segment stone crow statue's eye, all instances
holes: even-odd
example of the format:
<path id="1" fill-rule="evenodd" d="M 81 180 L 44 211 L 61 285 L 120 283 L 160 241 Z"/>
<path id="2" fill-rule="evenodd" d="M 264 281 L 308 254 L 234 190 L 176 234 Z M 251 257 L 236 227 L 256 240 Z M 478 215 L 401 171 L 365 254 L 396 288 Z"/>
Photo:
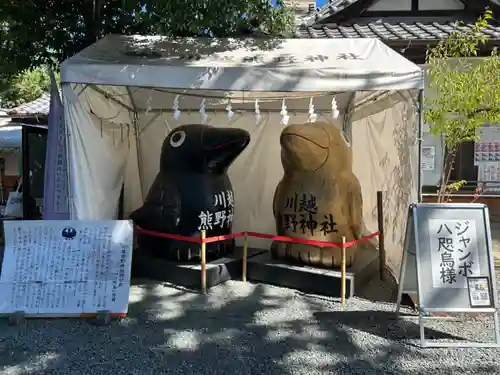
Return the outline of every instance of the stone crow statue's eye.
<path id="1" fill-rule="evenodd" d="M 180 147 L 183 143 L 186 137 L 186 133 L 184 131 L 180 130 L 173 133 L 170 138 L 170 145 L 175 148 Z"/>

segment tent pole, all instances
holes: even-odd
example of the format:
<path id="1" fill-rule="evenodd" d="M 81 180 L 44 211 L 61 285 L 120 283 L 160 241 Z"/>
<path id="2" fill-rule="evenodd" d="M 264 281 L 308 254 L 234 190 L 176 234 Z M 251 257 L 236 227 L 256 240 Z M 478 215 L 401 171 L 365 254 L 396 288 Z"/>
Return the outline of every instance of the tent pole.
<path id="1" fill-rule="evenodd" d="M 78 97 L 89 87 L 89 84 L 84 84 L 86 85 L 82 85 L 82 88 L 79 93 L 75 95 Z M 72 88 L 75 92 L 76 85 L 73 89 L 73 86 Z"/>
<path id="2" fill-rule="evenodd" d="M 133 94 L 129 87 L 127 85 L 126 89 L 129 96 L 130 102 L 133 108 L 133 122 L 134 130 L 136 145 L 136 149 L 138 169 L 140 184 L 139 184 L 141 199 L 144 199 L 144 197 L 142 185 L 144 181 L 143 176 L 141 170 L 141 160 L 139 132 L 138 119 L 138 108 L 136 104 L 134 99 Z"/>
<path id="3" fill-rule="evenodd" d="M 352 144 L 352 122 L 351 124 L 352 115 L 354 112 L 356 94 L 355 90 L 354 92 L 350 93 L 350 96 L 348 100 L 344 118 L 342 128 L 343 134 L 344 132 L 344 137 L 347 136 L 348 138 L 348 142 L 351 146 Z"/>
<path id="4" fill-rule="evenodd" d="M 368 103 L 374 102 L 390 93 L 390 91 L 376 91 L 370 95 L 364 98 L 363 98 L 358 102 L 354 104 L 353 109 L 355 110 Z"/>
<path id="5" fill-rule="evenodd" d="M 31 193 L 30 163 L 29 161 L 30 157 L 29 129 L 28 126 L 23 126 L 22 129 L 22 177 L 23 181 L 22 185 L 22 202 L 23 220 L 31 220 L 30 213 L 31 215 L 29 204 Z"/>
<path id="6" fill-rule="evenodd" d="M 417 159 L 418 165 L 418 176 L 417 180 L 418 188 L 418 203 L 422 202 L 422 170 L 421 166 L 422 152 L 423 132 L 424 118 L 424 89 L 420 89 L 418 97 L 418 111 L 419 109 L 418 117 L 418 161 Z"/>
<path id="7" fill-rule="evenodd" d="M 99 88 L 95 85 L 90 85 L 89 87 L 94 91 L 102 95 L 108 100 L 109 100 L 131 112 L 133 112 L 135 108 L 132 108 L 118 100 L 113 97 L 109 94 Z M 128 92 L 131 99 L 132 100 L 131 92 L 127 87 L 127 92 Z"/>

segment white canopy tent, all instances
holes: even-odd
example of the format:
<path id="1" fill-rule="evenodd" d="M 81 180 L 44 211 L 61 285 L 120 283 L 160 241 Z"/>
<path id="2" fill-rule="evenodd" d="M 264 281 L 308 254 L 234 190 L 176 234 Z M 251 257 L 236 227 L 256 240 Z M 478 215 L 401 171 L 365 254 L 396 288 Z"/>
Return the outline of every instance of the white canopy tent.
<path id="1" fill-rule="evenodd" d="M 179 125 L 201 122 L 200 105 L 205 109 L 207 124 L 244 128 L 251 133 L 251 143 L 229 170 L 235 193 L 236 207 L 233 229 L 275 233 L 275 223 L 272 212 L 272 200 L 275 188 L 282 175 L 279 136 L 282 129 L 283 105 L 291 123 L 307 123 L 312 103 L 319 120 L 343 127 L 345 138 L 353 149 L 355 171 L 363 190 L 365 226 L 371 231 L 376 231 L 376 190 L 385 191 L 388 260 L 393 269 L 398 266 L 408 204 L 417 200 L 419 192 L 418 105 L 424 85 L 422 70 L 377 39 L 208 40 L 202 39 L 169 40 L 161 37 L 132 37 L 109 35 L 66 61 L 61 66 L 62 94 L 67 135 L 71 217 L 75 219 L 113 219 L 116 215 L 121 188 L 124 183 L 125 215 L 140 206 L 159 169 L 160 148 L 166 134 Z M 340 115 L 337 121 L 332 116 L 332 98 L 335 98 Z M 254 238 L 253 246 L 270 246 Z M 174 116 L 174 111 L 180 111 L 180 117 Z"/>
<path id="2" fill-rule="evenodd" d="M 10 123 L 11 119 L 8 115 L 6 109 L 5 111 L 1 109 L 0 110 L 0 127 L 5 126 L 6 126 Z"/>

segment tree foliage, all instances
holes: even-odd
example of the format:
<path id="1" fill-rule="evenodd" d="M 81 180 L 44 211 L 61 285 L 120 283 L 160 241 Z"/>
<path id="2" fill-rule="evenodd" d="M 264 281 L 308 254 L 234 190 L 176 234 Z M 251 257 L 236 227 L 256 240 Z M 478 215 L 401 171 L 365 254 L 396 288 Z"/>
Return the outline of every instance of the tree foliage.
<path id="1" fill-rule="evenodd" d="M 7 108 L 11 108 L 27 102 L 33 101 L 40 97 L 44 93 L 50 91 L 50 78 L 47 70 L 42 67 L 39 68 L 29 69 L 14 75 L 10 78 L 9 82 L 5 84 L 4 90 L 0 92 L 0 107 Z M 58 75 L 56 75 L 56 80 L 58 80 Z"/>
<path id="2" fill-rule="evenodd" d="M 294 20 L 292 13 L 278 0 L 278 7 L 274 8 L 269 0 L 212 0 L 208 1 L 186 0 L 82 0 L 78 1 L 62 0 L 0 0 L 0 24 L 6 26 L 1 33 L 1 69 L 8 72 L 17 72 L 30 68 L 46 65 L 54 65 L 84 48 L 108 33 L 131 34 L 160 34 L 170 36 L 195 36 L 208 34 L 219 37 L 239 35 L 253 29 L 258 29 L 271 35 L 285 34 L 292 27 Z"/>
<path id="3" fill-rule="evenodd" d="M 273 36 L 286 34 L 294 24 L 294 14 L 282 4 L 282 0 L 277 0 L 278 7 L 274 8 L 269 0 L 212 0 L 208 1 L 188 0 L 84 0 L 77 1 L 65 0 L 0 0 L 0 91 L 11 85 L 12 81 L 23 81 L 22 77 L 15 78 L 21 71 L 23 76 L 38 74 L 29 69 L 41 67 L 57 67 L 59 63 L 109 33 L 128 34 L 159 34 L 169 36 L 190 36 L 207 35 L 219 37 L 247 35 L 252 32 Z"/>
<path id="4" fill-rule="evenodd" d="M 458 25 L 456 29 L 449 37 L 427 51 L 427 58 L 430 95 L 426 98 L 425 109 L 425 121 L 429 126 L 432 134 L 441 136 L 445 139 L 446 153 L 441 174 L 438 201 L 442 202 L 448 199 L 450 193 L 461 188 L 466 181 L 450 182 L 450 178 L 458 148 L 462 142 L 477 140 L 476 129 L 485 124 L 500 124 L 500 61 L 498 53 L 495 49 L 489 56 L 482 58 L 477 58 L 479 51 L 488 41 L 488 37 L 482 32 L 492 20 L 493 16 L 489 9 L 484 14 L 477 20 L 471 29 L 463 28 Z"/>

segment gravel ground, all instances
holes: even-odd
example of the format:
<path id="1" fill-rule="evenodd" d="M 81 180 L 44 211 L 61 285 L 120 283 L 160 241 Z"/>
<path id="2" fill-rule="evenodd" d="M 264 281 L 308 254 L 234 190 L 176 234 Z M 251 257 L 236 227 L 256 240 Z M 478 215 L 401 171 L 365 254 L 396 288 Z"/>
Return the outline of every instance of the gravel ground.
<path id="1" fill-rule="evenodd" d="M 0 374 L 153 374 L 222 374 L 314 375 L 319 374 L 434 374 L 493 374 L 500 373 L 500 349 L 418 349 L 418 326 L 412 322 L 391 319 L 394 304 L 381 301 L 375 302 L 359 297 L 349 300 L 346 310 L 342 312 L 338 300 L 308 295 L 282 288 L 233 281 L 212 289 L 207 297 L 163 285 L 143 283 L 132 287 L 129 317 L 108 327 L 96 327 L 84 321 L 52 320 L 27 321 L 26 326 L 11 327 L 4 321 L 0 321 Z M 484 319 L 470 320 L 460 323 L 445 322 L 429 324 L 428 335 L 435 338 L 470 337 L 480 340 L 491 338 L 492 322 Z M 370 286 L 370 294 L 377 294 L 385 299 L 392 293 L 376 283 Z"/>
<path id="2" fill-rule="evenodd" d="M 5 319 L 0 321 L 0 375 L 35 374 L 64 374 L 68 375 L 127 374 L 239 375 L 256 374 L 276 375 L 353 374 L 395 374 L 399 375 L 422 374 L 500 374 L 500 349 L 419 349 L 418 344 L 419 329 L 415 321 L 394 319 L 394 290 L 376 281 L 372 283 L 357 297 L 350 300 L 343 311 L 337 299 L 307 295 L 283 288 L 233 281 L 211 289 L 207 297 L 169 286 L 145 282 L 132 286 L 128 318 L 105 327 L 98 327 L 81 320 L 32 320 L 19 327 L 9 327 Z M 427 325 L 427 337 L 447 340 L 468 338 L 478 341 L 493 340 L 493 321 L 483 316 L 474 317 L 468 316 L 461 322 L 433 321 Z M 500 256 L 500 225 L 494 227 L 495 249 Z M 496 279 L 500 289 L 500 277 Z"/>

